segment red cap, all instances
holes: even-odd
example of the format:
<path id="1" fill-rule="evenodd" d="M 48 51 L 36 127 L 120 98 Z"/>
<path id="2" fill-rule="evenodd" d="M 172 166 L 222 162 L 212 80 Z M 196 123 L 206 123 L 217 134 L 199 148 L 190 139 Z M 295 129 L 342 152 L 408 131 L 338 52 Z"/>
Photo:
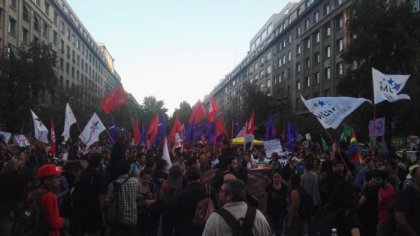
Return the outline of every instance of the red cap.
<path id="1" fill-rule="evenodd" d="M 61 167 L 62 166 L 57 166 L 54 164 L 46 164 L 38 168 L 37 172 L 38 178 L 43 178 L 53 176 L 60 175 L 63 171 Z"/>

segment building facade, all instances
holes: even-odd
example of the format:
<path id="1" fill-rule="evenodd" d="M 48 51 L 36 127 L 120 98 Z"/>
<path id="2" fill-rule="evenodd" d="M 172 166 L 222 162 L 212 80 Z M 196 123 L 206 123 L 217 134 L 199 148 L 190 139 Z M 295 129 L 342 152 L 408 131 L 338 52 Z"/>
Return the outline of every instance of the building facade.
<path id="1" fill-rule="evenodd" d="M 311 98 L 321 96 L 336 96 L 336 86 L 341 77 L 345 74 L 347 68 L 353 65 L 345 65 L 341 56 L 349 42 L 351 37 L 348 30 L 349 8 L 352 0 L 308 0 L 299 2 L 289 2 L 282 10 L 271 17 L 251 40 L 248 54 L 213 90 L 209 95 L 215 97 L 222 109 L 229 107 L 233 97 L 239 96 L 241 102 L 241 93 L 244 83 L 248 82 L 256 85 L 261 91 L 270 96 L 275 96 L 285 104 L 295 113 L 306 112 L 299 97 Z"/>
<path id="2" fill-rule="evenodd" d="M 78 89 L 78 96 L 73 100 L 79 102 L 81 106 L 92 107 L 98 107 L 102 98 L 112 90 L 117 85 L 121 83 L 121 79 L 114 67 L 114 60 L 104 44 L 96 42 L 65 0 L 0 0 L 0 48 L 4 49 L 5 53 L 16 50 L 20 47 L 29 45 L 32 41 L 36 41 L 51 45 L 54 52 L 57 56 L 55 68 L 56 74 L 60 85 L 68 89 L 73 87 Z"/>

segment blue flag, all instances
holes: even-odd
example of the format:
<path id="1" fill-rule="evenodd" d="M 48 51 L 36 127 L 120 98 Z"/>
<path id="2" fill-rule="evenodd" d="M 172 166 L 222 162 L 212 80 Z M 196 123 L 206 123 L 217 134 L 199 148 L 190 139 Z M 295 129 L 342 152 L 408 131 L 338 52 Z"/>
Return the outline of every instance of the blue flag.
<path id="1" fill-rule="evenodd" d="M 118 141 L 120 136 L 120 132 L 118 128 L 116 127 L 115 120 L 113 116 L 110 116 L 109 119 L 109 127 L 111 139 L 110 137 L 109 141 L 110 143 L 114 143 Z"/>
<path id="2" fill-rule="evenodd" d="M 274 139 L 274 129 L 272 120 L 271 115 L 268 119 L 267 123 L 265 125 L 265 133 L 264 140 L 266 141 Z"/>
<path id="3" fill-rule="evenodd" d="M 142 123 L 141 134 L 141 138 L 140 145 L 143 146 L 147 146 L 147 131 L 143 124 Z"/>
<path id="4" fill-rule="evenodd" d="M 158 132 L 157 133 L 155 140 L 155 145 L 159 145 L 164 139 L 166 136 L 166 120 L 164 115 L 162 114 L 159 118 Z"/>
<path id="5" fill-rule="evenodd" d="M 195 123 L 194 118 L 191 123 L 189 123 L 185 124 L 185 142 L 190 144 L 194 143 L 194 129 Z"/>

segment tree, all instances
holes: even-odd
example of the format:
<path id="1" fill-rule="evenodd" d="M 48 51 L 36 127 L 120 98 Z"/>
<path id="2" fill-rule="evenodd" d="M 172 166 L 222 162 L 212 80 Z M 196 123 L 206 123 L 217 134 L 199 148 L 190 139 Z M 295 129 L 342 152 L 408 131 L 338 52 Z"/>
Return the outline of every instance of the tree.
<path id="1" fill-rule="evenodd" d="M 147 96 L 149 97 L 144 97 L 143 103 L 142 105 L 143 109 L 142 113 L 140 117 L 143 122 L 150 122 L 155 114 L 159 112 L 159 115 L 165 115 L 165 116 L 167 120 L 167 113 L 166 115 L 167 110 L 164 106 L 164 102 L 162 100 L 158 100 L 153 96 Z"/>
<path id="2" fill-rule="evenodd" d="M 32 130 L 32 121 L 29 110 L 30 108 L 37 112 L 41 119 L 40 111 L 51 101 L 55 94 L 55 89 L 58 83 L 57 79 L 54 72 L 54 68 L 56 61 L 56 56 L 49 45 L 41 43 L 33 43 L 27 48 L 19 48 L 16 53 L 12 50 L 8 55 L 4 55 L 1 59 L 0 68 L 1 72 L 0 79 L 0 100 L 5 102 L 0 102 L 0 110 L 3 111 L 0 117 L 0 123 L 4 123 L 8 130 L 20 133 Z M 49 118 L 44 117 L 44 124 L 48 124 Z"/>
<path id="3" fill-rule="evenodd" d="M 393 104 L 384 102 L 376 106 L 377 118 L 385 115 L 391 132 L 391 121 L 404 121 L 405 125 L 401 122 L 393 123 L 401 134 L 414 131 L 419 132 L 419 126 L 414 124 L 420 117 L 418 106 L 419 98 L 418 91 L 420 84 L 413 79 L 419 80 L 418 71 L 418 64 L 420 60 L 420 15 L 412 13 L 412 6 L 408 3 L 398 4 L 394 1 L 368 0 L 357 0 L 351 7 L 350 32 L 353 37 L 348 48 L 343 57 L 349 67 L 353 67 L 338 84 L 338 94 L 347 96 L 373 98 L 371 66 L 387 74 L 413 74 L 418 76 L 409 80 L 403 93 L 407 93 L 412 97 L 412 101 L 399 101 Z M 347 120 L 353 125 L 351 126 L 365 138 L 367 134 L 366 129 L 368 122 L 372 117 L 372 109 L 363 107 Z"/>

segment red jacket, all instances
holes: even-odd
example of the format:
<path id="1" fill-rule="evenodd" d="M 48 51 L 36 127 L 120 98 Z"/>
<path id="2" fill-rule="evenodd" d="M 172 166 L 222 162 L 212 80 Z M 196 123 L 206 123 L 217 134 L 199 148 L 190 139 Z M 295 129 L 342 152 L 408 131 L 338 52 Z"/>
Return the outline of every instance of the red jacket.
<path id="1" fill-rule="evenodd" d="M 41 216 L 43 221 L 47 226 L 49 230 L 49 236 L 60 236 L 60 229 L 63 227 L 64 223 L 64 219 L 60 216 L 57 199 L 54 193 L 53 193 L 49 191 L 43 195 L 40 200 L 40 206 Z"/>

